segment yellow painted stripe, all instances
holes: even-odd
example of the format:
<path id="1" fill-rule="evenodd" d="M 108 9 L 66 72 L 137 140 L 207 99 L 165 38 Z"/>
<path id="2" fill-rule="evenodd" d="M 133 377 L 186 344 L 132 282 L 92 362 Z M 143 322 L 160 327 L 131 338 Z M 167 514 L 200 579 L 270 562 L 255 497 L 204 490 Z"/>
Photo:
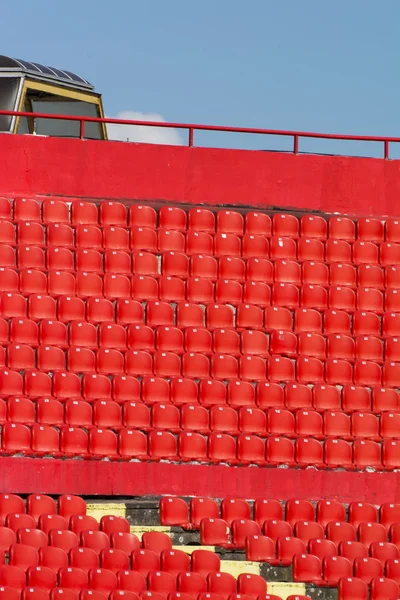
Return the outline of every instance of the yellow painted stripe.
<path id="1" fill-rule="evenodd" d="M 215 552 L 215 547 L 213 546 L 192 546 L 177 545 L 173 546 L 174 551 L 175 550 L 180 550 L 190 555 L 196 550 L 200 550 L 198 549 L 205 550 Z"/>
<path id="2" fill-rule="evenodd" d="M 254 562 L 245 561 L 225 560 L 221 560 L 221 572 L 228 573 L 232 575 L 236 578 L 242 573 L 249 574 L 255 574 L 260 575 L 260 563 Z"/>
<path id="3" fill-rule="evenodd" d="M 97 503 L 87 504 L 87 514 L 94 517 L 96 520 L 100 521 L 103 516 L 108 515 L 126 517 L 127 508 L 125 503 L 120 502 L 118 503 Z"/>
<path id="4" fill-rule="evenodd" d="M 171 535 L 171 529 L 170 527 L 162 526 L 155 526 L 151 525 L 147 526 L 141 525 L 131 525 L 130 529 L 131 533 L 133 533 L 138 536 L 138 537 L 142 535 L 142 533 L 155 531 L 153 532 L 160 532 L 165 533 L 169 535 Z"/>
<path id="5" fill-rule="evenodd" d="M 286 600 L 290 595 L 306 595 L 306 587 L 304 583 L 280 582 L 267 582 L 267 594 L 274 594 L 280 596 L 282 600 Z"/>

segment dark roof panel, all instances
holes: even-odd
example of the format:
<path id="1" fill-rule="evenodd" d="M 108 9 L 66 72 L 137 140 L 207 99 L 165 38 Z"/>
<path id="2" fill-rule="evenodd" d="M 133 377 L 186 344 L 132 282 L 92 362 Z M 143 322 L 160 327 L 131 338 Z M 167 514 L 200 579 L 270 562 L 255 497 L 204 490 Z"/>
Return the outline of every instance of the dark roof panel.
<path id="1" fill-rule="evenodd" d="M 35 63 L 19 59 L 15 59 L 0 55 L 0 72 L 15 71 L 28 74 L 34 74 L 36 77 L 41 75 L 45 78 L 50 78 L 59 80 L 61 82 L 77 85 L 92 89 L 94 88 L 88 81 L 76 74 L 70 71 L 57 69 L 57 68 L 42 65 L 39 63 Z"/>

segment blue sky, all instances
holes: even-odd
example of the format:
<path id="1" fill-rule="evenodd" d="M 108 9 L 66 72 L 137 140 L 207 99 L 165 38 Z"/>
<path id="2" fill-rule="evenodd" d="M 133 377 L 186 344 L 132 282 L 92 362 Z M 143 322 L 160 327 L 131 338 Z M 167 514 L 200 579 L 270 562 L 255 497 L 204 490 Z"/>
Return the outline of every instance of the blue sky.
<path id="1" fill-rule="evenodd" d="M 400 91 L 399 74 L 400 44 L 400 4 L 398 0 L 264 0 L 126 0 L 22 0 L 2 5 L 1 53 L 73 70 L 90 80 L 103 95 L 106 113 L 113 116 L 126 112 L 159 114 L 168 121 L 374 135 L 400 135 Z M 264 140 L 200 134 L 195 138 L 200 143 L 248 147 L 285 147 L 285 142 Z M 313 148 L 327 150 L 327 143 L 313 142 Z"/>

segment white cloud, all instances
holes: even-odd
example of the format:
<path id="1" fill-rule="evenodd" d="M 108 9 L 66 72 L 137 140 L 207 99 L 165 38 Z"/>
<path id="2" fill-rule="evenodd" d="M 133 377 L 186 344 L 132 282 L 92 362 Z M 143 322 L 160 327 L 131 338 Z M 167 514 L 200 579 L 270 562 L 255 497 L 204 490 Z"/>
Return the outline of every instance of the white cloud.
<path id="1" fill-rule="evenodd" d="M 172 145 L 183 145 L 183 140 L 181 135 L 176 129 L 170 128 L 165 128 L 138 126 L 115 124 L 107 124 L 107 130 L 109 139 L 114 140 L 135 142 Z M 166 122 L 162 115 L 155 113 L 144 113 L 133 111 L 124 111 L 117 114 L 115 118 L 123 120 L 130 120 L 156 122 Z"/>

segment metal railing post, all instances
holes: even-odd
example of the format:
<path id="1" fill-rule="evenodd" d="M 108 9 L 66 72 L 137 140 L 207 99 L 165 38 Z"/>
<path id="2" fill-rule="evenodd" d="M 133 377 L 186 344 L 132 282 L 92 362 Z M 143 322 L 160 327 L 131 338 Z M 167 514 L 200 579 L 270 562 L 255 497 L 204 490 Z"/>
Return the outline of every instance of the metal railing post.
<path id="1" fill-rule="evenodd" d="M 84 119 L 80 119 L 80 139 L 84 139 L 85 127 L 85 123 Z"/>
<path id="2" fill-rule="evenodd" d="M 384 142 L 384 158 L 387 159 L 389 158 L 389 142 L 390 141 L 386 140 Z"/>
<path id="3" fill-rule="evenodd" d="M 299 141 L 298 136 L 299 135 L 294 135 L 294 148 L 293 150 L 294 154 L 298 154 Z"/>
<path id="4" fill-rule="evenodd" d="M 189 147 L 193 147 L 194 137 L 194 132 L 193 128 L 189 128 Z"/>

